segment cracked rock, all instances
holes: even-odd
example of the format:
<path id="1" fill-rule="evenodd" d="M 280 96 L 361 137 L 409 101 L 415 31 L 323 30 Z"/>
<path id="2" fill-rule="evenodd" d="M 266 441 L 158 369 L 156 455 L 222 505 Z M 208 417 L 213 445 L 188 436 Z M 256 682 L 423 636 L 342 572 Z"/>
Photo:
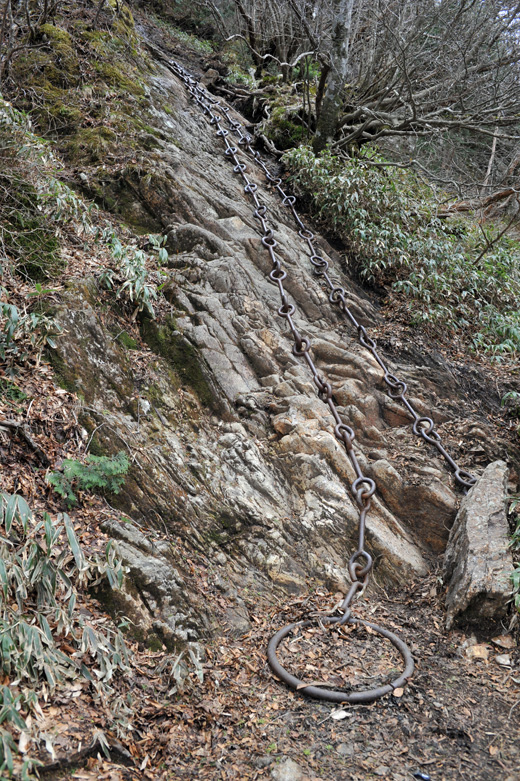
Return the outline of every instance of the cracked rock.
<path id="1" fill-rule="evenodd" d="M 445 571 L 444 579 L 448 586 L 446 602 L 447 612 L 446 625 L 448 629 L 457 624 L 475 624 L 480 628 L 496 625 L 506 614 L 511 591 L 510 576 L 513 566 L 512 555 L 509 549 L 509 532 L 507 520 L 507 491 L 508 469 L 504 461 L 496 461 L 489 465 L 482 475 L 464 498 L 451 530 L 444 562 Z"/>

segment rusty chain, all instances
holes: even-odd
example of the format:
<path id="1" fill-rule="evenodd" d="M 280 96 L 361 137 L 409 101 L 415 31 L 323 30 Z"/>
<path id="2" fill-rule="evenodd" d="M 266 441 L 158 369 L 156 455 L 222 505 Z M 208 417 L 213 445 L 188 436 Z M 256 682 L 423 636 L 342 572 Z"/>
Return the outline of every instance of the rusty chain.
<path id="1" fill-rule="evenodd" d="M 183 82 L 192 100 L 200 106 L 216 130 L 216 135 L 223 140 L 225 147 L 224 153 L 234 164 L 233 170 L 244 182 L 244 190 L 254 203 L 254 217 L 259 223 L 262 234 L 261 242 L 269 254 L 272 266 L 268 279 L 278 286 L 281 304 L 276 313 L 287 322 L 294 343 L 292 351 L 295 356 L 304 359 L 312 375 L 318 396 L 328 407 L 335 422 L 334 433 L 337 440 L 343 445 L 355 475 L 351 489 L 359 510 L 358 544 L 348 563 L 351 586 L 340 606 L 343 615 L 322 619 L 323 623 L 341 626 L 345 624 L 362 625 L 390 641 L 400 652 L 405 664 L 402 674 L 394 681 L 378 688 L 348 694 L 344 692 L 327 690 L 314 686 L 308 686 L 284 669 L 278 660 L 276 652 L 280 642 L 297 628 L 304 628 L 314 623 L 310 620 L 293 623 L 279 630 L 270 640 L 267 651 L 269 664 L 277 676 L 294 689 L 303 689 L 305 695 L 334 702 L 349 702 L 353 703 L 370 702 L 403 686 L 413 673 L 414 663 L 409 648 L 397 635 L 377 625 L 352 616 L 351 605 L 356 596 L 365 589 L 373 566 L 373 558 L 365 548 L 366 517 L 371 507 L 371 499 L 376 489 L 375 482 L 363 473 L 353 446 L 355 434 L 352 428 L 343 422 L 333 397 L 332 385 L 318 371 L 311 354 L 311 342 L 309 337 L 301 334 L 294 321 L 295 307 L 289 300 L 284 285 L 287 274 L 276 251 L 278 244 L 267 219 L 267 206 L 257 197 L 258 186 L 247 176 L 247 165 L 238 157 L 238 148 L 229 142 L 230 131 L 222 126 L 223 118 L 212 109 L 220 107 L 219 101 L 208 100 L 195 79 L 177 63 L 173 62 L 169 66 Z M 311 232 L 301 227 L 299 235 L 308 240 L 313 238 Z"/>
<path id="2" fill-rule="evenodd" d="M 401 402 L 413 418 L 412 427 L 413 433 L 435 447 L 452 469 L 456 482 L 467 490 L 476 483 L 476 478 L 458 465 L 443 445 L 439 434 L 436 430 L 434 420 L 429 416 L 421 416 L 406 396 L 407 384 L 392 374 L 377 349 L 377 345 L 374 339 L 369 336 L 364 326 L 360 324 L 348 305 L 345 288 L 336 284 L 329 275 L 329 263 L 320 253 L 314 243 L 315 236 L 302 221 L 295 207 L 296 197 L 283 189 L 281 178 L 272 174 L 259 151 L 252 146 L 254 138 L 244 130 L 242 124 L 230 117 L 231 108 L 212 96 L 196 82 L 194 88 L 201 99 L 217 107 L 225 115 L 228 126 L 238 138 L 238 144 L 248 151 L 256 164 L 261 168 L 267 180 L 277 192 L 284 206 L 290 210 L 297 225 L 299 236 L 307 243 L 315 276 L 321 277 L 329 288 L 329 301 L 341 310 L 356 330 L 360 344 L 370 351 L 382 370 L 384 381 L 388 388 L 388 394 L 391 399 Z"/>

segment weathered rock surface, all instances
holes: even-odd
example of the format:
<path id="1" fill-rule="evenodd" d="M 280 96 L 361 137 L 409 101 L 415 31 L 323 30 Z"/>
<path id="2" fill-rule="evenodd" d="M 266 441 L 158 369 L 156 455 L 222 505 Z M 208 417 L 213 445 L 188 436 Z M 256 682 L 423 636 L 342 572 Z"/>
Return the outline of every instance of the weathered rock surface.
<path id="1" fill-rule="evenodd" d="M 271 774 L 273 781 L 305 781 L 306 777 L 302 768 L 295 761 L 290 758 L 284 758 L 281 762 L 272 769 Z"/>
<path id="2" fill-rule="evenodd" d="M 159 644 L 173 649 L 197 641 L 209 631 L 211 625 L 202 595 L 187 588 L 189 581 L 186 571 L 181 573 L 175 566 L 171 542 L 159 539 L 153 534 L 147 535 L 130 523 L 122 524 L 110 519 L 102 524 L 102 529 L 118 542 L 118 552 L 128 571 L 122 589 L 111 592 L 111 598 L 117 602 L 114 607 L 133 622 L 135 632 L 152 643 L 155 636 Z"/>
<path id="3" fill-rule="evenodd" d="M 152 151 L 136 150 L 140 184 L 124 193 L 131 223 L 142 213 L 168 235 L 170 279 L 164 288 L 170 311 L 142 324 L 140 350 L 126 350 L 114 337 L 120 330 L 115 312 L 99 309 L 95 285 L 80 279 L 64 292 L 57 317 L 64 330 L 54 361 L 67 386 L 75 389 L 83 399 L 82 420 L 101 452 L 130 451 L 133 465 L 118 505 L 145 528 L 182 542 L 165 549 L 148 549 L 142 537 L 131 539 L 115 529 L 134 584 L 127 590 L 149 633 L 181 643 L 224 628 L 239 633 L 248 627 L 247 599 L 257 602 L 273 590 L 301 593 L 313 579 L 343 590 L 349 584 L 346 563 L 356 544 L 358 514 L 350 492 L 354 469 L 333 434 L 333 419 L 318 398 L 306 364 L 294 356 L 284 320 L 277 316 L 279 290 L 269 281 L 270 259 L 261 242 L 251 205 L 211 129 L 174 76 L 159 65 L 147 88 L 149 108 L 163 140 Z M 379 485 L 367 526 L 368 545 L 376 560 L 379 580 L 396 582 L 427 569 L 425 553 L 443 551 L 458 500 L 443 462 L 413 436 L 405 411 L 384 393 L 381 368 L 357 340 L 314 277 L 304 246 L 287 212 L 253 167 L 249 175 L 262 189 L 288 276 L 285 287 L 296 308 L 295 324 L 311 341 L 316 366 L 331 381 L 344 421 L 356 431 L 355 444 L 361 466 Z M 405 362 L 395 348 L 388 359 L 390 370 L 404 379 L 418 407 L 442 424 L 456 407 L 457 382 L 439 354 L 414 355 L 415 365 Z M 338 281 L 348 289 L 349 306 L 366 326 L 377 324 L 378 314 L 369 299 L 343 272 L 339 255 L 322 239 L 318 239 Z M 206 597 L 202 608 L 183 551 L 189 549 L 204 559 Z M 217 594 L 226 596 L 226 609 L 219 612 Z"/>
<path id="4" fill-rule="evenodd" d="M 511 551 L 508 546 L 509 534 L 507 519 L 507 495 L 508 467 L 502 460 L 489 465 L 477 482 L 463 499 L 451 531 L 444 562 L 445 573 L 444 578 L 448 588 L 446 600 L 447 613 L 446 624 L 449 629 L 455 624 L 476 624 L 482 629 L 489 625 L 497 624 L 505 615 L 511 592 L 510 576 L 513 566 Z"/>

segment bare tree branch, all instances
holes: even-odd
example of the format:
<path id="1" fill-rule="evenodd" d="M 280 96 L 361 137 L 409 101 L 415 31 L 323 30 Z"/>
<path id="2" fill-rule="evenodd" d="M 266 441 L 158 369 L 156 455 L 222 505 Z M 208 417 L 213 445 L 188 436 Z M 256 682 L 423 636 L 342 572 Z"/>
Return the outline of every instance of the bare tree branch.
<path id="1" fill-rule="evenodd" d="M 275 61 L 282 67 L 295 68 L 298 63 L 304 58 L 308 56 L 315 56 L 315 51 L 308 51 L 300 53 L 292 62 L 287 62 L 279 60 L 276 56 L 268 53 L 263 55 L 254 49 L 252 47 L 247 39 L 242 34 L 234 34 L 225 39 L 228 41 L 235 39 L 242 39 L 247 43 L 250 50 L 258 59 L 264 61 L 268 59 Z"/>

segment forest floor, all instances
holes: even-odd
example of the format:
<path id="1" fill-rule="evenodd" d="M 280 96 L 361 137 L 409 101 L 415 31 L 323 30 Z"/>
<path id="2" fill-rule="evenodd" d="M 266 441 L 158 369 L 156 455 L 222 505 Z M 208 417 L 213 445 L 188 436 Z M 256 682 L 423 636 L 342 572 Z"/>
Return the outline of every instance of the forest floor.
<path id="1" fill-rule="evenodd" d="M 335 705 L 314 701 L 290 690 L 274 678 L 266 661 L 266 644 L 275 630 L 313 609 L 329 610 L 338 596 L 323 593 L 283 604 L 274 612 L 260 608 L 254 616 L 254 629 L 237 640 L 222 636 L 208 646 L 202 681 L 192 673 L 183 695 L 168 696 L 171 683 L 166 670 L 158 672 L 165 655 L 134 651 L 131 674 L 115 684 L 134 700 L 133 728 L 123 749 L 120 740 L 112 740 L 110 717 L 88 691 L 82 684 L 43 710 L 51 731 L 62 730 L 54 744 L 60 756 L 73 763 L 79 742 L 88 746 L 96 739 L 92 724 L 104 729 L 113 753 L 109 761 L 100 751 L 62 773 L 63 761 L 51 765 L 44 778 L 123 781 L 138 779 L 266 779 L 304 781 L 382 778 L 404 781 L 415 777 L 433 781 L 457 779 L 513 781 L 520 778 L 520 658 L 511 635 L 504 634 L 487 643 L 458 631 L 446 633 L 436 579 L 433 575 L 388 596 L 379 589 L 355 612 L 399 634 L 411 647 L 417 667 L 413 678 L 404 689 L 369 705 Z M 371 688 L 401 663 L 391 644 L 377 636 L 354 630 L 341 639 L 317 628 L 287 642 L 279 655 L 291 670 L 310 681 L 350 682 L 356 688 Z M 205 573 L 197 562 L 203 586 Z"/>

